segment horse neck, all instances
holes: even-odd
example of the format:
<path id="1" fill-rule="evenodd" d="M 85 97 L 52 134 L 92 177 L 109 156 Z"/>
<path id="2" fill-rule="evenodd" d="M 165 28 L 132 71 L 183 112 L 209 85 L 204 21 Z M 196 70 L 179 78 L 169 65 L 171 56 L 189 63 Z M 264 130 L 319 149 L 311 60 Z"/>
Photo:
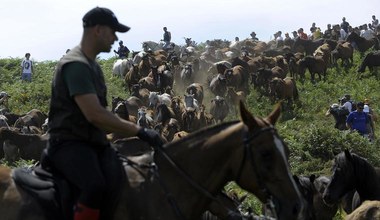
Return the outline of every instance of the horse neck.
<path id="1" fill-rule="evenodd" d="M 170 158 L 195 182 L 202 185 L 207 191 L 213 194 L 222 190 L 226 183 L 232 179 L 230 166 L 240 164 L 232 160 L 236 158 L 230 155 L 236 155 L 236 150 L 240 143 L 236 140 L 242 140 L 242 134 L 243 126 L 241 122 L 233 125 L 229 124 L 227 129 L 225 124 L 219 127 L 224 129 L 211 128 L 196 132 L 176 142 L 173 142 L 166 147 L 165 150 Z M 206 196 L 201 193 L 188 183 L 184 179 L 159 153 L 155 153 L 155 161 L 160 170 L 160 175 L 168 185 L 168 188 L 171 189 L 173 194 L 177 194 L 182 196 L 175 196 L 175 198 L 180 197 L 177 201 L 180 204 L 188 204 L 193 203 L 192 207 L 194 210 L 194 204 L 198 204 L 206 205 L 205 201 L 209 202 Z M 191 190 L 182 190 L 186 187 L 190 187 Z M 186 200 L 186 202 L 180 201 L 180 199 Z M 184 207 L 184 210 L 191 207 Z M 192 210 L 187 210 L 191 213 Z"/>
<path id="2" fill-rule="evenodd" d="M 352 162 L 354 163 L 355 175 L 355 181 L 356 189 L 359 194 L 362 201 L 367 200 L 375 199 L 378 200 L 380 199 L 380 185 L 379 178 L 374 167 L 369 163 L 363 159 L 354 157 L 355 158 L 357 158 Z"/>

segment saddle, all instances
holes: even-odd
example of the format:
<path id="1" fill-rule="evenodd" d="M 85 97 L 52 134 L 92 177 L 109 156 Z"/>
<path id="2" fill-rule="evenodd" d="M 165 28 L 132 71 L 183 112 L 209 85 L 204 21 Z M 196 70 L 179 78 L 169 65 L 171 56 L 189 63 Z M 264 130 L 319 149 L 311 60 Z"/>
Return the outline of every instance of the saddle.
<path id="1" fill-rule="evenodd" d="M 37 203 L 42 210 L 45 219 L 50 220 L 52 219 L 57 220 L 72 220 L 74 215 L 74 207 L 80 194 L 78 189 L 67 181 L 59 172 L 54 169 L 50 162 L 45 149 L 42 153 L 41 163 L 31 168 L 16 168 L 13 172 L 12 178 L 17 186 L 20 189 L 32 198 L 33 202 L 28 202 L 21 210 L 18 217 L 23 220 L 23 216 L 29 216 L 31 211 L 36 211 L 31 205 Z M 116 204 L 111 201 L 104 201 L 103 204 L 102 210 L 111 210 Z M 103 220 L 110 219 L 108 212 L 103 212 L 101 218 Z M 108 193 L 112 193 L 119 189 L 111 189 Z"/>
<path id="2" fill-rule="evenodd" d="M 73 219 L 73 206 L 75 201 L 73 190 L 65 179 L 60 176 L 42 168 L 40 163 L 34 167 L 30 168 L 18 168 L 13 171 L 13 179 L 17 186 L 22 189 L 25 193 L 31 196 L 40 206 L 43 210 L 46 219 L 65 220 Z M 21 212 L 19 215 L 21 217 L 25 214 Z M 21 210 L 26 212 L 26 208 Z"/>

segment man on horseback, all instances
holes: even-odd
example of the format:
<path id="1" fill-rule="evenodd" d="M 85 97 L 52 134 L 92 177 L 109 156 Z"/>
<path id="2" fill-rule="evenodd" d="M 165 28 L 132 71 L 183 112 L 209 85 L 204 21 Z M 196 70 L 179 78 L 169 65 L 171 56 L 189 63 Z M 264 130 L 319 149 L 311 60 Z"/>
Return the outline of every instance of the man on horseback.
<path id="1" fill-rule="evenodd" d="M 158 133 L 152 130 L 142 128 L 130 122 L 120 119 L 106 109 L 107 103 L 107 91 L 102 70 L 96 60 L 96 56 L 102 52 L 110 52 L 112 44 L 118 39 L 115 32 L 127 32 L 130 28 L 118 22 L 112 11 L 106 8 L 96 7 L 85 14 L 83 18 L 83 34 L 80 44 L 68 52 L 58 63 L 53 80 L 49 116 L 49 128 L 48 132 L 50 136 L 46 154 L 42 155 L 41 163 L 44 168 L 60 173 L 72 185 L 80 191 L 74 212 L 74 220 L 86 220 L 111 219 L 120 191 L 123 180 L 123 169 L 116 153 L 111 147 L 106 137 L 106 132 L 113 132 L 127 137 L 136 136 L 154 146 L 162 145 L 162 141 Z"/>
<path id="2" fill-rule="evenodd" d="M 117 55 L 118 53 L 119 58 L 121 59 L 128 58 L 130 50 L 124 45 L 123 46 L 123 41 L 120 41 L 119 43 L 119 47 L 117 51 L 115 49 L 114 51 Z"/>
<path id="3" fill-rule="evenodd" d="M 164 42 L 163 48 L 166 52 L 167 51 L 171 48 L 168 47 L 170 47 L 171 37 L 171 31 L 170 33 L 167 29 L 167 27 L 163 27 L 163 30 L 164 32 L 162 41 Z"/>

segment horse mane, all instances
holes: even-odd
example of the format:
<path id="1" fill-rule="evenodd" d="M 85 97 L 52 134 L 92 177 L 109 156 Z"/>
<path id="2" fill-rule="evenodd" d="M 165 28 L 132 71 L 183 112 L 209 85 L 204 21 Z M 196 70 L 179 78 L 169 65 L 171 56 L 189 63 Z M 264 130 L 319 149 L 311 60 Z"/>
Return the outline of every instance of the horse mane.
<path id="1" fill-rule="evenodd" d="M 191 133 L 185 137 L 175 142 L 171 142 L 168 144 L 164 146 L 169 149 L 172 145 L 184 145 L 198 143 L 203 142 L 209 139 L 210 136 L 214 135 L 227 128 L 240 122 L 241 121 L 236 120 L 235 121 L 225 122 L 218 124 L 205 127 Z"/>
<path id="2" fill-rule="evenodd" d="M 368 177 L 369 175 L 376 176 L 376 171 L 374 167 L 364 158 L 354 153 L 350 153 L 352 158 L 348 159 L 345 153 L 340 153 L 336 158 L 336 164 L 344 170 L 349 172 L 350 167 L 348 166 L 352 166 L 355 171 L 355 175 L 357 176 L 357 179 L 366 179 L 363 177 Z"/>

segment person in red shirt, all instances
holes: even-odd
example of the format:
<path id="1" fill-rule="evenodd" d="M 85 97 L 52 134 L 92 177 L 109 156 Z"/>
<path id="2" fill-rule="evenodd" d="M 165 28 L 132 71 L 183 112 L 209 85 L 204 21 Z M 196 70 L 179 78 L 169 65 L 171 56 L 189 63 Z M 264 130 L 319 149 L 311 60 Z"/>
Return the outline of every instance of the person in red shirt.
<path id="1" fill-rule="evenodd" d="M 298 34 L 301 39 L 307 40 L 308 38 L 307 34 L 305 33 L 304 32 L 303 28 L 301 28 L 298 30 Z"/>

